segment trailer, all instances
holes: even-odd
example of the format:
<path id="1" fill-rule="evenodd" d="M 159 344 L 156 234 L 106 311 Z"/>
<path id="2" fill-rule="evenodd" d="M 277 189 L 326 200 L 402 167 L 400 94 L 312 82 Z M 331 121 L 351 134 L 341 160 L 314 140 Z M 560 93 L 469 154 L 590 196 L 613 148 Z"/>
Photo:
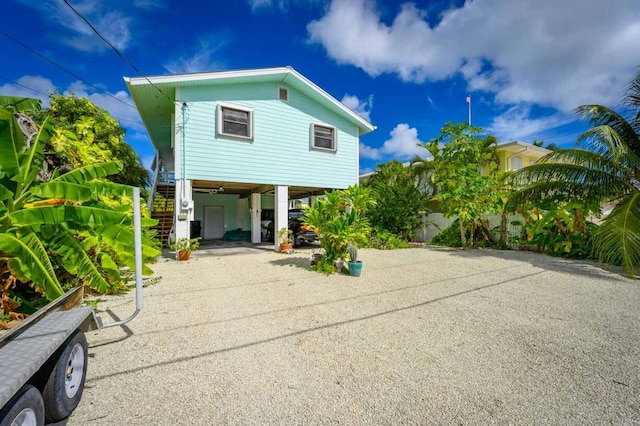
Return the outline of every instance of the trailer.
<path id="1" fill-rule="evenodd" d="M 0 426 L 38 426 L 60 422 L 68 418 L 79 403 L 82 396 L 87 369 L 88 347 L 84 332 L 122 325 L 132 320 L 142 310 L 142 256 L 139 188 L 133 188 L 136 297 L 136 308 L 132 315 L 121 321 L 104 324 L 91 307 L 81 306 L 83 299 L 83 288 L 75 288 L 31 315 L 16 327 L 0 334 Z"/>

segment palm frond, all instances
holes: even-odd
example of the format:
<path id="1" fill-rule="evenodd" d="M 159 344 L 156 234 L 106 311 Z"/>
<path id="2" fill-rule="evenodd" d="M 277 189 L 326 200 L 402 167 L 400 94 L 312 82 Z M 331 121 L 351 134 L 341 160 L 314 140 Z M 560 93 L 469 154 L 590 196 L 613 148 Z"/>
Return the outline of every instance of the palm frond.
<path id="1" fill-rule="evenodd" d="M 580 118 L 585 119 L 594 127 L 607 126 L 611 128 L 628 147 L 630 150 L 640 157 L 640 137 L 631 124 L 623 117 L 612 109 L 599 105 L 584 105 L 576 108 L 575 112 Z M 592 135 L 580 136 L 577 142 L 585 144 L 587 148 L 591 149 L 597 152 L 606 152 L 608 145 L 613 141 L 600 138 L 595 134 Z"/>
<path id="2" fill-rule="evenodd" d="M 635 276 L 640 275 L 640 192 L 636 192 L 621 203 L 617 205 L 594 234 L 594 252 L 598 260 L 607 263 L 621 264 L 627 272 Z"/>

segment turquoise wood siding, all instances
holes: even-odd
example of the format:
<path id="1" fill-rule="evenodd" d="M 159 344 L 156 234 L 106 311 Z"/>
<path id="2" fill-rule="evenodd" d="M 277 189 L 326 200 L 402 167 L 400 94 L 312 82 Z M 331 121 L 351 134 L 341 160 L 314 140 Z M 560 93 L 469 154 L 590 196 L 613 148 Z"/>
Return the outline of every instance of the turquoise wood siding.
<path id="1" fill-rule="evenodd" d="M 358 131 L 356 126 L 289 86 L 289 102 L 277 101 L 278 84 L 274 83 L 217 85 L 181 88 L 180 99 L 188 104 L 185 129 L 185 178 L 190 179 L 213 180 L 295 186 L 344 188 L 356 182 L 357 174 Z M 216 101 L 254 109 L 254 138 L 251 142 L 216 136 Z M 325 123 L 335 127 L 337 131 L 337 149 L 335 153 L 310 150 L 310 135 L 311 123 Z"/>

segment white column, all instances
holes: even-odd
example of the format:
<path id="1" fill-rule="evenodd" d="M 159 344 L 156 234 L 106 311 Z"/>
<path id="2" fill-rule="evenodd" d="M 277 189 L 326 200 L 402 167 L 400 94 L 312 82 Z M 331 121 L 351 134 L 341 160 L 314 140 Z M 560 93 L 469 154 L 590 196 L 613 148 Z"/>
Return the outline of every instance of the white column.
<path id="1" fill-rule="evenodd" d="M 274 216 L 274 247 L 275 251 L 279 251 L 278 233 L 281 228 L 288 228 L 288 186 L 275 185 L 275 196 L 274 203 L 275 207 Z"/>
<path id="2" fill-rule="evenodd" d="M 309 196 L 309 207 L 313 207 L 318 197 L 319 196 Z"/>
<path id="3" fill-rule="evenodd" d="M 261 194 L 257 193 L 252 193 L 250 201 L 251 209 L 250 207 L 251 217 L 251 242 L 256 244 L 261 242 L 261 234 L 262 230 L 261 225 Z"/>
<path id="4" fill-rule="evenodd" d="M 176 238 L 190 238 L 190 221 L 194 219 L 194 214 L 192 194 L 192 184 L 191 180 L 176 179 L 175 215 L 175 234 Z"/>

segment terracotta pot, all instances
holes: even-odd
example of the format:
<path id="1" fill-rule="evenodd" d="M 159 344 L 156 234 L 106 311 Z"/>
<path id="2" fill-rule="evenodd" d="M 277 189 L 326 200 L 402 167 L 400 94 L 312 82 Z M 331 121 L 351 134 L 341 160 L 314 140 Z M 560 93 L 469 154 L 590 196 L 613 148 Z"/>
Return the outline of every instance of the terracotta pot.
<path id="1" fill-rule="evenodd" d="M 284 244 L 280 244 L 280 246 L 279 247 L 281 252 L 282 252 L 293 249 L 292 248 L 292 244 L 291 243 L 288 243 Z"/>
<path id="2" fill-rule="evenodd" d="M 181 261 L 185 261 L 189 260 L 191 253 L 191 252 L 178 251 L 179 260 Z"/>

